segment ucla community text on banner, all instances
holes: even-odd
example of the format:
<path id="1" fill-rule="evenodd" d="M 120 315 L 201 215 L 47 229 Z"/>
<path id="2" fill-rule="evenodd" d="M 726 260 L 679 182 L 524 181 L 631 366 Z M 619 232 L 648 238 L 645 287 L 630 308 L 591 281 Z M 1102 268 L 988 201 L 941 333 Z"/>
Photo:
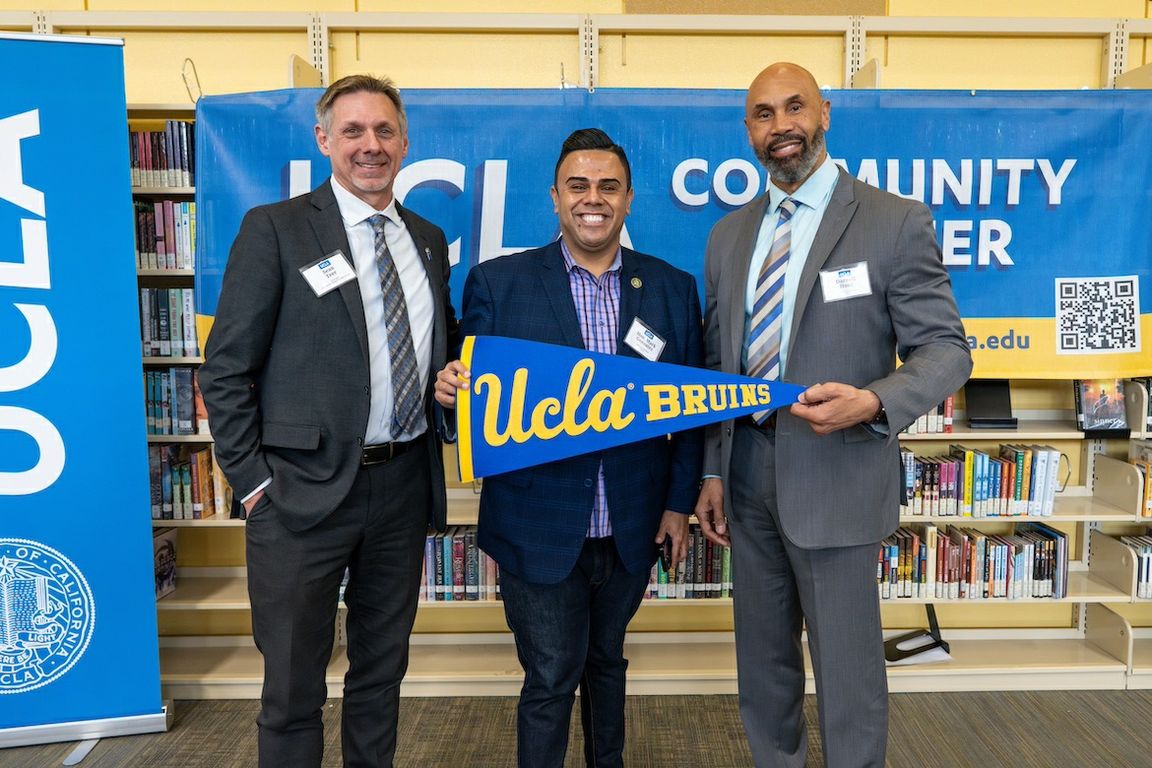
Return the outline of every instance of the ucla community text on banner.
<path id="1" fill-rule="evenodd" d="M 858 179 L 929 206 L 968 335 L 978 378 L 1081 378 L 1152 375 L 1152 357 L 1143 346 L 1152 334 L 1152 190 L 1152 91 L 828 91 L 833 117 L 827 141 L 832 160 Z M 720 217 L 764 192 L 768 179 L 750 151 L 742 121 L 745 92 L 734 90 L 650 89 L 542 90 L 405 90 L 412 146 L 395 184 L 400 201 L 445 229 L 453 268 L 453 293 L 458 301 L 469 266 L 556 239 L 557 224 L 549 196 L 557 149 L 574 128 L 593 125 L 607 130 L 629 152 L 636 195 L 621 239 L 626 246 L 661 257 L 694 275 L 702 287 L 703 256 L 709 230 Z M 229 247 L 248 208 L 307 191 L 328 176 L 328 161 L 316 149 L 312 128 L 318 89 L 203 97 L 197 104 L 198 312 L 212 316 Z"/>
<path id="2" fill-rule="evenodd" d="M 470 336 L 465 338 L 461 360 L 471 373 L 470 388 L 457 391 L 457 419 L 459 463 L 462 482 L 698 427 L 794 403 L 807 387 L 622 356 L 595 353 L 570 347 L 493 336 Z"/>

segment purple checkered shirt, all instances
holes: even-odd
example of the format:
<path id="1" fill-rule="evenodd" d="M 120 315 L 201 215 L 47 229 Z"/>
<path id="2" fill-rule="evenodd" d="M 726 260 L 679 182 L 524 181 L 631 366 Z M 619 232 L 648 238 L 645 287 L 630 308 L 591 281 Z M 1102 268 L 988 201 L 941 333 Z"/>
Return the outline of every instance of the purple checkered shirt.
<path id="1" fill-rule="evenodd" d="M 590 351 L 608 354 L 616 354 L 619 324 L 621 252 L 618 247 L 612 266 L 598 278 L 576 263 L 566 244 L 560 240 L 573 300 L 578 316 L 585 348 Z M 612 527 L 606 499 L 604 471 L 602 461 L 599 468 L 588 532 L 588 538 L 602 538 L 612 535 Z"/>

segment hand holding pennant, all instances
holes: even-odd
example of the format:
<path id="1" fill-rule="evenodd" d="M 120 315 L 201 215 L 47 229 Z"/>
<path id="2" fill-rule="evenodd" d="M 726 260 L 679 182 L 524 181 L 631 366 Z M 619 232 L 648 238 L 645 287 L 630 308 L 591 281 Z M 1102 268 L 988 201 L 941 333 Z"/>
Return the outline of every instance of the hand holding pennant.
<path id="1" fill-rule="evenodd" d="M 470 336 L 465 339 L 460 362 L 471 372 L 470 385 L 456 392 L 459 462 L 462 482 L 680 431 L 794 403 L 807 387 L 622 356 L 595 353 L 575 348 L 493 336 Z"/>

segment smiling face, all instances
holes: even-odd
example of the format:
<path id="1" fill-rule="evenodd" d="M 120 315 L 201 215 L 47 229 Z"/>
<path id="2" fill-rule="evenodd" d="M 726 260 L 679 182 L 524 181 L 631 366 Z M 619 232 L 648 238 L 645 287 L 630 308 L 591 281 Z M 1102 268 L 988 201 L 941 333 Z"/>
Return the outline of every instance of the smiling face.
<path id="1" fill-rule="evenodd" d="M 826 157 L 824 135 L 830 126 L 830 103 L 823 98 L 813 77 L 806 70 L 791 64 L 775 64 L 764 70 L 753 82 L 747 94 L 745 124 L 751 146 L 777 186 L 787 193 L 792 193 L 807 179 Z"/>
<path id="2" fill-rule="evenodd" d="M 386 94 L 358 91 L 339 96 L 332 106 L 330 124 L 327 130 L 321 125 L 315 127 L 316 140 L 321 152 L 330 158 L 333 176 L 345 189 L 377 210 L 385 208 L 392 200 L 392 186 L 408 149 L 408 142 L 395 105 Z"/>
<path id="3" fill-rule="evenodd" d="M 625 218 L 629 213 L 633 195 L 624 165 L 616 154 L 607 150 L 578 150 L 568 154 L 558 168 L 555 185 L 550 190 L 564 240 L 576 261 L 582 265 L 595 264 L 606 267 L 605 260 L 610 262 L 619 246 Z"/>

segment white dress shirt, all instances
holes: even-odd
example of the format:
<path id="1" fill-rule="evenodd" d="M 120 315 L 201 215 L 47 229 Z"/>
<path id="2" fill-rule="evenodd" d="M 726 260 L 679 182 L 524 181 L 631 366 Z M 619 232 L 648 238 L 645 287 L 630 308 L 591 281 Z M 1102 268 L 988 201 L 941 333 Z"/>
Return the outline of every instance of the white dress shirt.
<path id="1" fill-rule="evenodd" d="M 383 211 L 377 211 L 342 187 L 333 177 L 331 183 L 343 221 L 360 290 L 367 331 L 371 387 L 369 418 L 365 436 L 365 445 L 409 440 L 423 433 L 428 427 L 422 412 L 413 431 L 398 435 L 392 434 L 393 394 L 391 383 L 391 366 L 380 277 L 375 258 L 375 237 L 370 218 L 378 213 L 386 216 L 385 237 L 404 292 L 420 380 L 420 393 L 424 392 L 428 382 L 433 328 L 433 297 L 424 262 L 431 254 L 420 254 L 413 239 L 397 211 L 395 197 Z"/>

